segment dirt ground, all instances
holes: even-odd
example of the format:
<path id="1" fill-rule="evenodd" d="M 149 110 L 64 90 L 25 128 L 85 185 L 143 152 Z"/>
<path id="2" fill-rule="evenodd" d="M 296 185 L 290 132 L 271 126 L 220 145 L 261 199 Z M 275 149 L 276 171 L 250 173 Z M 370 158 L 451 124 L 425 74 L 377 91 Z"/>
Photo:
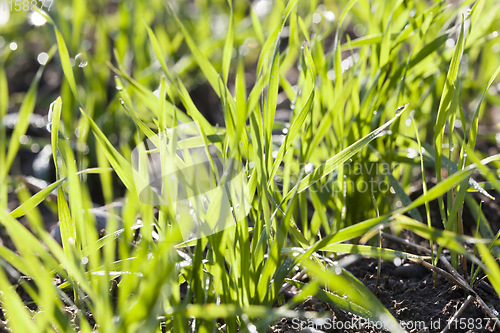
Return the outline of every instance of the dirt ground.
<path id="1" fill-rule="evenodd" d="M 443 331 L 453 316 L 466 301 L 469 293 L 450 281 L 437 274 L 437 286 L 433 282 L 433 273 L 423 266 L 403 260 L 398 267 L 392 262 L 382 261 L 379 283 L 376 287 L 378 260 L 360 257 L 355 262 L 346 268 L 374 293 L 381 302 L 408 332 L 439 332 Z M 314 297 L 312 297 L 295 308 L 296 310 L 315 311 L 322 314 L 325 320 L 291 319 L 283 319 L 270 327 L 267 333 L 285 333 L 300 332 L 304 333 L 339 332 L 389 332 L 376 326 L 378 323 L 368 323 L 363 319 L 334 307 Z M 455 320 L 450 322 L 449 332 L 489 332 L 500 331 L 500 327 L 496 327 L 491 319 L 486 315 L 477 301 L 473 298 Z M 500 309 L 500 300 L 487 279 L 483 275 L 480 280 L 474 285 L 474 289 L 484 302 L 498 315 L 494 309 Z M 421 254 L 412 247 L 403 245 L 389 240 L 383 240 L 383 246 L 393 249 L 417 254 Z M 415 239 L 410 233 L 400 235 L 406 239 L 419 241 L 421 245 L 425 245 L 425 241 Z M 289 290 L 290 297 L 297 293 L 298 289 L 294 287 Z M 445 256 L 450 254 L 445 251 Z"/>

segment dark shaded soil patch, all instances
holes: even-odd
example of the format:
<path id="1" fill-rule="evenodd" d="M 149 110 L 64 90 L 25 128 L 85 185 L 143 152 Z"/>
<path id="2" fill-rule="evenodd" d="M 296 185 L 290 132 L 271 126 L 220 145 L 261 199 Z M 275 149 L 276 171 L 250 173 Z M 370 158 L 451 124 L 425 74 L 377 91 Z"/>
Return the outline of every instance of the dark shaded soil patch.
<path id="1" fill-rule="evenodd" d="M 377 259 L 362 258 L 346 268 L 370 289 L 398 321 L 409 332 L 439 332 L 443 330 L 450 319 L 462 305 L 468 296 L 466 292 L 438 275 L 438 285 L 434 287 L 432 273 L 419 265 L 413 265 L 396 267 L 393 263 L 383 261 L 380 281 L 376 289 Z M 363 324 L 363 319 L 333 307 L 315 298 L 310 298 L 296 308 L 297 310 L 312 311 L 327 313 L 328 317 L 323 322 L 304 319 L 284 319 L 272 326 L 268 332 L 301 332 L 301 327 L 305 332 L 325 332 L 389 332 L 378 328 L 373 324 Z M 449 332 L 493 332 L 492 323 L 474 300 L 451 326 Z M 474 288 L 485 302 L 496 309 L 500 309 L 500 301 L 498 297 L 480 288 Z M 482 281 L 488 286 L 484 288 L 488 291 L 489 283 Z M 490 326 L 486 327 L 489 322 Z"/>

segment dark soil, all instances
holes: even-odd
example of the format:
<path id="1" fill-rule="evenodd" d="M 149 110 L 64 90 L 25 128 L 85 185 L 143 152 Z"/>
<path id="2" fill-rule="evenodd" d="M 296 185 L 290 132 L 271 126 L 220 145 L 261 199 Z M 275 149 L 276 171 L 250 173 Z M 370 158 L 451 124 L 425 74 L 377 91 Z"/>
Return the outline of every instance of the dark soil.
<path id="1" fill-rule="evenodd" d="M 377 259 L 373 259 L 360 257 L 357 261 L 346 268 L 376 295 L 379 300 L 408 332 L 441 332 L 446 326 L 451 318 L 467 299 L 468 293 L 453 283 L 438 275 L 436 287 L 434 285 L 432 272 L 419 265 L 403 261 L 399 267 L 391 262 L 382 261 L 380 279 L 377 287 Z M 301 332 L 306 333 L 337 332 L 389 332 L 373 324 L 369 324 L 362 319 L 345 311 L 333 307 L 312 296 L 305 302 L 299 305 L 296 310 L 321 312 L 322 317 L 327 319 L 314 321 L 309 319 L 283 319 L 271 327 L 268 332 L 277 333 Z M 477 302 L 473 300 L 456 320 L 450 324 L 449 332 L 490 332 L 499 331 L 500 327 L 493 327 L 493 323 L 483 311 Z M 484 277 L 475 284 L 474 289 L 490 308 L 500 309 L 500 300 L 489 282 Z M 383 246 L 397 250 L 420 254 L 412 248 L 384 240 Z M 408 233 L 404 238 L 414 240 L 412 235 Z M 290 297 L 299 290 L 290 289 Z M 345 328 L 350 324 L 352 328 Z M 425 245 L 423 240 L 420 245 Z"/>
<path id="2" fill-rule="evenodd" d="M 347 268 L 351 272 L 373 292 L 382 303 L 408 332 L 439 332 L 443 330 L 450 319 L 466 300 L 467 293 L 449 281 L 439 276 L 437 280 L 438 284 L 434 287 L 432 273 L 419 265 L 413 265 L 396 267 L 392 262 L 382 262 L 381 276 L 378 287 L 376 287 L 377 265 L 377 260 L 362 258 Z M 275 333 L 301 332 L 300 328 L 311 328 L 309 332 L 389 332 L 376 327 L 376 323 L 366 324 L 363 319 L 333 307 L 313 297 L 297 307 L 297 310 L 312 311 L 320 312 L 328 317 L 323 322 L 304 319 L 284 319 L 272 326 L 269 331 Z M 491 320 L 485 315 L 478 304 L 473 300 L 458 319 L 452 323 L 449 332 L 493 332 L 492 323 L 486 327 Z M 475 288 L 482 299 L 491 307 L 500 309 L 500 300 L 489 284 L 483 280 L 479 288 Z M 349 322 L 354 327 L 345 329 Z"/>

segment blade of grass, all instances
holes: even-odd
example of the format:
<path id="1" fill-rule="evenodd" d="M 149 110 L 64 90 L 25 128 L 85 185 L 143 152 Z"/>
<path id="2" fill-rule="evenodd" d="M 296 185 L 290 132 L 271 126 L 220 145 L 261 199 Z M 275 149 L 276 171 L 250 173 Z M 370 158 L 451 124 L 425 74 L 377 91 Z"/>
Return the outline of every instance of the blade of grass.
<path id="1" fill-rule="evenodd" d="M 441 161 L 444 132 L 445 124 L 448 117 L 448 113 L 452 99 L 452 97 L 457 79 L 464 47 L 464 19 L 462 15 L 462 21 L 460 29 L 460 33 L 458 39 L 453 56 L 450 63 L 449 70 L 447 74 L 439 105 L 437 116 L 434 142 L 436 147 L 435 154 L 435 165 L 437 182 L 441 182 L 441 170 L 442 166 Z M 447 217 L 444 208 L 443 198 L 438 198 L 442 221 L 444 226 L 446 226 Z"/>

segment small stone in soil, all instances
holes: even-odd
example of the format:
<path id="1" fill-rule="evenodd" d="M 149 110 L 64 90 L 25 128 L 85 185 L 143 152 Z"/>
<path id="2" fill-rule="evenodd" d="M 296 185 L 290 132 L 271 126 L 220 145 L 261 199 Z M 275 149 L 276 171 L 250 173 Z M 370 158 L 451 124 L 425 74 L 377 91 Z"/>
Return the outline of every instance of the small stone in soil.
<path id="1" fill-rule="evenodd" d="M 395 269 L 394 274 L 396 276 L 402 278 L 416 278 L 420 279 L 426 276 L 429 272 L 426 268 L 420 265 L 414 264 L 416 265 L 406 264 L 404 265 L 399 267 Z"/>

